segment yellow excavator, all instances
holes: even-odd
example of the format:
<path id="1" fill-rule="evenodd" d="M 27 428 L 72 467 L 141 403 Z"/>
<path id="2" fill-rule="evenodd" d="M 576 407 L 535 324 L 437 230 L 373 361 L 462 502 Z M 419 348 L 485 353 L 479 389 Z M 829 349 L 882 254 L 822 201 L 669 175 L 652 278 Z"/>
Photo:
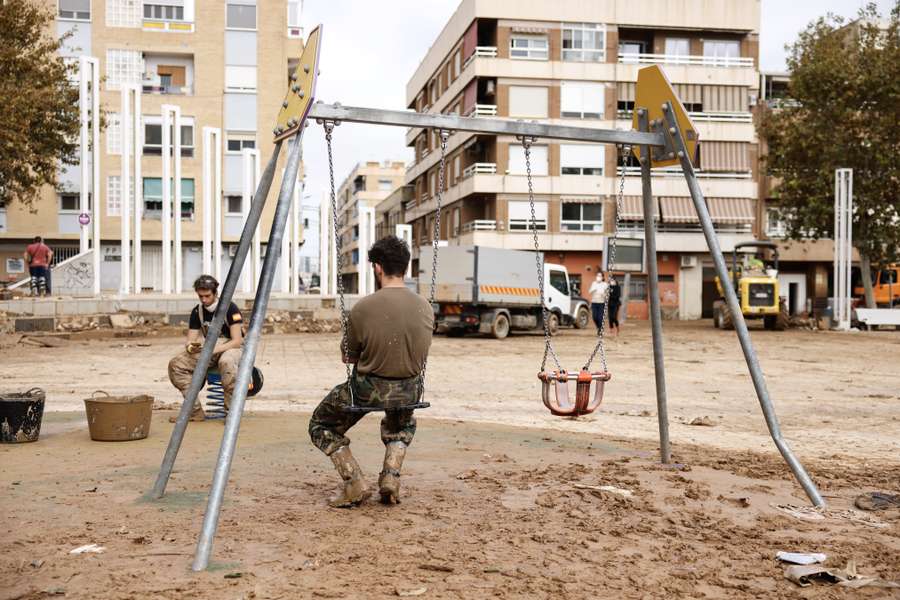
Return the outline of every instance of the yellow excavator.
<path id="1" fill-rule="evenodd" d="M 731 285 L 736 294 L 745 320 L 758 319 L 763 320 L 765 329 L 782 331 L 789 326 L 789 317 L 786 304 L 779 294 L 778 271 L 778 250 L 775 242 L 765 241 L 753 241 L 738 244 L 734 247 L 727 285 Z M 716 281 L 719 298 L 713 303 L 713 323 L 716 328 L 733 329 L 734 325 L 732 314 L 725 300 L 723 284 L 717 276 Z M 763 257 L 764 250 L 771 250 L 772 261 L 767 265 Z M 737 260 L 740 251 L 742 260 Z"/>

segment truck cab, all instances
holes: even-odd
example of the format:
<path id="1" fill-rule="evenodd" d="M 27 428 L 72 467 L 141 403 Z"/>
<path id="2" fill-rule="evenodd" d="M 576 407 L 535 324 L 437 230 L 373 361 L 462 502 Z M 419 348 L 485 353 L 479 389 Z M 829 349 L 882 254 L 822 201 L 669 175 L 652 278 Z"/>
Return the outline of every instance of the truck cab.
<path id="1" fill-rule="evenodd" d="M 560 325 L 567 326 L 573 326 L 580 329 L 585 328 L 590 324 L 590 310 L 588 300 L 574 295 L 567 270 L 565 266 L 549 263 L 545 263 L 544 279 L 545 305 L 550 312 L 556 314 Z"/>

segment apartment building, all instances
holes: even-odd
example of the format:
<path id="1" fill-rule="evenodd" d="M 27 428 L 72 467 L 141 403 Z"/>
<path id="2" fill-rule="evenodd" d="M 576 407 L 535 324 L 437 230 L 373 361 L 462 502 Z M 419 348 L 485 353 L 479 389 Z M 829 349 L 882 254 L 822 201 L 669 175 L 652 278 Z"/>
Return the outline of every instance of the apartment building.
<path id="1" fill-rule="evenodd" d="M 393 161 L 387 160 L 383 162 L 369 161 L 356 165 L 339 187 L 336 198 L 341 246 L 343 287 L 347 293 L 369 293 L 374 291 L 374 284 L 367 263 L 367 250 L 377 238 L 378 232 L 376 225 L 376 207 L 396 190 L 403 186 L 407 165 L 402 161 Z"/>
<path id="2" fill-rule="evenodd" d="M 162 106 L 168 104 L 181 108 L 181 199 L 180 214 L 183 240 L 182 283 L 186 291 L 201 269 L 203 159 L 203 127 L 221 129 L 222 195 L 212 201 L 221 203 L 223 230 L 223 273 L 229 265 L 245 218 L 244 177 L 253 178 L 252 170 L 245 175 L 242 153 L 247 148 L 258 152 L 258 162 L 265 166 L 272 154 L 271 132 L 286 89 L 289 66 L 302 52 L 301 0 L 199 0 L 48 0 L 57 16 L 53 29 L 55 35 L 71 34 L 62 54 L 77 63 L 79 56 L 97 57 L 102 78 L 98 97 L 107 125 L 100 138 L 100 180 L 96 190 L 88 190 L 91 205 L 98 199 L 101 228 L 101 288 L 106 291 L 120 288 L 123 133 L 121 86 L 137 86 L 141 94 L 141 169 L 143 290 L 161 290 L 162 196 Z M 14 259 L 21 256 L 24 241 L 39 233 L 62 260 L 79 252 L 81 164 L 62 171 L 59 189 L 46 189 L 30 211 L 18 206 L 7 207 L 0 221 L 0 280 L 22 279 L 24 266 Z M 261 220 L 262 241 L 267 238 L 275 205 L 271 200 Z M 278 190 L 280 168 L 273 188 Z"/>
<path id="3" fill-rule="evenodd" d="M 407 107 L 424 112 L 521 119 L 600 128 L 630 129 L 638 70 L 648 64 L 661 64 L 699 130 L 701 142 L 698 176 L 724 250 L 754 237 L 759 228 L 757 140 L 751 109 L 759 96 L 759 44 L 760 4 L 758 0 L 674 0 L 518 2 L 514 0 L 463 0 L 407 83 Z M 584 291 L 601 264 L 604 241 L 614 230 L 619 175 L 624 174 L 624 195 L 620 219 L 620 237 L 643 238 L 640 170 L 634 159 L 620 157 L 615 146 L 538 140 L 531 151 L 539 242 L 549 260 L 566 265 L 577 288 Z M 449 243 L 528 249 L 532 247 L 524 152 L 514 137 L 459 132 L 449 139 L 441 237 Z M 712 263 L 679 168 L 653 170 L 659 256 L 660 290 L 664 313 L 669 317 L 698 318 L 710 310 L 716 294 Z M 439 147 L 436 133 L 413 128 L 405 138 L 416 154 L 405 178 L 414 195 L 404 206 L 416 245 L 427 243 L 435 214 Z M 646 273 L 636 272 L 631 276 L 629 315 L 646 316 Z"/>

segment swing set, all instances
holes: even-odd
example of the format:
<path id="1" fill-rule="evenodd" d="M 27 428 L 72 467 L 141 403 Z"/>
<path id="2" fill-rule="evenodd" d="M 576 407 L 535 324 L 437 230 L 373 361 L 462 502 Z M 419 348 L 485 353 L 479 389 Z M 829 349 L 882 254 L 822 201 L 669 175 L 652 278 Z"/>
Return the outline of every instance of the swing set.
<path id="1" fill-rule="evenodd" d="M 530 161 L 531 146 L 537 138 L 615 144 L 623 155 L 634 154 L 641 166 L 646 250 L 661 462 L 671 462 L 654 223 L 652 206 L 651 167 L 681 165 L 719 279 L 727 280 L 728 270 L 692 162 L 699 141 L 697 131 L 660 67 L 652 66 L 639 70 L 632 130 L 609 130 L 488 118 L 474 118 L 314 103 L 322 29 L 321 25 L 311 31 L 275 125 L 273 154 L 261 177 L 214 315 L 150 497 L 158 499 L 163 496 L 186 430 L 192 406 L 205 381 L 206 371 L 273 181 L 282 144 L 287 140 L 288 154 L 268 243 L 270 249 L 281 247 L 300 162 L 302 135 L 313 119 L 324 127 L 328 154 L 333 224 L 337 235 L 338 226 L 334 179 L 332 140 L 334 130 L 342 121 L 428 129 L 439 133 L 441 154 L 433 238 L 431 297 L 433 304 L 437 266 L 446 153 L 449 136 L 461 131 L 515 136 L 523 145 L 537 270 L 544 327 L 544 351 L 538 378 L 542 386 L 542 401 L 554 416 L 578 416 L 594 412 L 601 404 L 605 385 L 611 378 L 607 365 L 602 326 L 592 353 L 578 373 L 564 370 L 552 345 L 543 286 L 543 263 L 538 242 Z M 267 252 L 263 264 L 217 462 L 192 569 L 199 572 L 208 566 L 260 337 L 280 253 Z M 734 317 L 734 326 L 772 440 L 814 506 L 826 505 L 811 478 L 783 438 L 760 365 L 733 288 L 726 286 L 724 295 Z M 343 352 L 347 350 L 347 315 L 340 273 L 342 268 L 340 238 L 335 234 Z M 624 187 L 624 170 L 618 186 L 616 228 L 609 245 L 609 269 L 615 268 L 615 245 Z M 422 366 L 415 404 L 388 409 L 429 407 L 424 400 L 426 363 Z M 366 412 L 383 409 L 357 406 L 353 393 L 349 412 Z M 591 365 L 598 355 L 602 364 L 600 371 L 591 371 Z M 352 393 L 353 372 L 347 363 L 346 372 Z M 568 382 L 575 382 L 575 400 L 570 399 Z M 547 371 L 547 360 L 552 357 L 556 369 Z"/>

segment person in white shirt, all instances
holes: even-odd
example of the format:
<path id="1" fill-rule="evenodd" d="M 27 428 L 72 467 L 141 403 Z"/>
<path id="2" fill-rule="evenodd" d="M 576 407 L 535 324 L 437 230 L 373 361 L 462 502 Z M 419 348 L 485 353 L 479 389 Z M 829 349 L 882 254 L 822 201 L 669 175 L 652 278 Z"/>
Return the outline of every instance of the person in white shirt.
<path id="1" fill-rule="evenodd" d="M 604 308 L 607 297 L 609 286 L 604 272 L 598 272 L 595 280 L 591 285 L 589 292 L 591 299 L 591 304 L 592 316 L 597 328 L 599 334 L 602 326 L 604 315 Z"/>

